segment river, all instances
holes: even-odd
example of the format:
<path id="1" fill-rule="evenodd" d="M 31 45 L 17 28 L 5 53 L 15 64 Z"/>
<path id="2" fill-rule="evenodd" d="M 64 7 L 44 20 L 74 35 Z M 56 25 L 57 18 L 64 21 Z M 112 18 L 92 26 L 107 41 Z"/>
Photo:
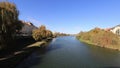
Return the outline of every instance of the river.
<path id="1" fill-rule="evenodd" d="M 85 43 L 83 43 L 78 40 L 73 36 L 67 36 L 65 37 L 58 37 L 52 40 L 52 42 L 48 45 L 49 46 L 45 48 L 47 49 L 41 50 L 43 51 L 39 50 L 38 50 L 34 52 L 27 58 L 16 67 L 18 68 L 95 68 L 112 67 L 120 67 L 120 52 L 118 51 L 113 50 L 99 47 L 91 45 L 89 45 Z"/>

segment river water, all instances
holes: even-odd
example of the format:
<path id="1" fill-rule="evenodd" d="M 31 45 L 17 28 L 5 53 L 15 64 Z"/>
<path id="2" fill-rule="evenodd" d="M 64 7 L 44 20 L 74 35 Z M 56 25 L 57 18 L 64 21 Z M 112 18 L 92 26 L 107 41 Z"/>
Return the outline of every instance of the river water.
<path id="1" fill-rule="evenodd" d="M 46 49 L 41 50 L 41 49 L 36 51 L 33 53 L 27 58 L 16 67 L 19 68 L 100 68 L 109 67 L 107 68 L 112 67 L 120 67 L 120 52 L 118 51 L 113 50 L 99 47 L 91 45 L 86 44 L 81 42 L 78 40 L 73 36 L 67 36 L 65 37 L 60 37 L 53 39 L 51 43 L 46 48 Z"/>

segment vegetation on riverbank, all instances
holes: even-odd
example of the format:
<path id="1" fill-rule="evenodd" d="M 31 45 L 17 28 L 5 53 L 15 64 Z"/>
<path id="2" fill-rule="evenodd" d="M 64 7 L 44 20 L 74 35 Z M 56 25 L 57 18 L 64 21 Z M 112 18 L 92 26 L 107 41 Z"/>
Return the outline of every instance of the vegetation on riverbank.
<path id="1" fill-rule="evenodd" d="M 14 3 L 6 2 L 0 2 L 0 49 L 3 49 L 11 47 L 10 45 L 12 41 L 13 43 L 14 37 L 15 39 L 16 30 L 20 30 L 22 28 L 22 24 L 20 23 L 19 22 L 18 15 L 19 17 L 19 11 L 17 9 L 15 4 Z"/>
<path id="2" fill-rule="evenodd" d="M 55 32 L 54 35 L 54 37 L 65 36 L 70 36 L 70 34 L 63 33 L 57 32 Z"/>
<path id="3" fill-rule="evenodd" d="M 25 39 L 26 37 L 24 36 L 24 32 L 27 34 L 30 33 L 28 37 L 27 35 L 26 35 L 28 39 L 31 39 L 29 40 L 30 42 L 32 38 L 33 42 L 34 42 L 34 38 L 36 41 L 46 40 L 44 39 L 51 39 L 49 38 L 53 36 L 53 35 L 51 31 L 46 29 L 46 28 L 45 26 L 41 26 L 40 28 L 35 30 L 34 32 L 33 30 L 33 38 L 32 35 L 32 29 L 31 32 L 29 32 L 29 28 L 27 28 L 31 26 L 30 25 L 25 28 L 25 30 L 28 30 L 28 31 L 21 32 L 21 35 L 19 32 L 25 25 L 24 26 L 24 21 L 20 21 L 18 18 L 19 14 L 19 12 L 15 4 L 8 1 L 4 1 L 0 2 L 0 52 L 3 51 L 9 52 L 15 49 L 22 48 L 22 45 L 27 45 L 24 43 L 28 41 L 23 41 L 20 43 L 19 43 L 20 41 Z M 18 46 L 15 46 L 19 44 L 22 44 Z"/>
<path id="4" fill-rule="evenodd" d="M 18 63 L 31 53 L 37 49 L 35 48 L 43 48 L 43 50 L 46 45 L 47 47 L 47 43 L 52 39 L 53 35 L 51 31 L 50 30 L 46 30 L 46 27 L 45 26 L 41 26 L 40 28 L 35 30 L 34 32 L 33 30 L 33 38 L 32 36 L 28 36 L 24 37 L 22 33 L 21 34 L 20 36 L 19 32 L 20 31 L 22 27 L 23 29 L 23 23 L 25 22 L 23 22 L 18 19 L 19 13 L 19 11 L 17 9 L 15 4 L 7 1 L 4 1 L 0 2 L 0 66 L 6 68 L 12 68 Z M 35 41 L 40 41 L 38 42 Z M 32 31 L 31 32 L 32 34 Z"/>
<path id="5" fill-rule="evenodd" d="M 32 35 L 33 37 L 36 41 L 40 41 L 44 39 L 51 38 L 53 37 L 53 33 L 49 30 L 48 31 L 44 25 L 41 26 L 37 29 L 33 31 Z"/>
<path id="6" fill-rule="evenodd" d="M 94 28 L 96 29 L 93 29 L 87 32 L 81 32 L 76 36 L 78 40 L 79 39 L 81 41 L 89 44 L 98 46 L 107 48 L 120 50 L 120 37 L 117 35 L 116 35 L 109 31 L 105 31 L 105 30 L 98 28 Z"/>

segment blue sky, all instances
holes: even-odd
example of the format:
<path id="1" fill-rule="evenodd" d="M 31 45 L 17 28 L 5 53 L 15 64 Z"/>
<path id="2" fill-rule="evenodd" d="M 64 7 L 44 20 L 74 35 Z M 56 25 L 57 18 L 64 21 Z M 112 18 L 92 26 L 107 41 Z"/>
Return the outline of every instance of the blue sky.
<path id="1" fill-rule="evenodd" d="M 82 31 L 87 31 L 96 27 L 105 28 L 107 28 L 115 26 L 119 24 L 120 24 L 120 0 L 8 0 L 14 2 L 16 4 L 19 11 L 20 12 L 19 19 L 27 21 L 31 21 L 34 25 L 38 26 L 42 25 L 46 25 L 48 29 L 52 30 L 54 32 L 61 32 L 74 34 L 79 32 Z"/>

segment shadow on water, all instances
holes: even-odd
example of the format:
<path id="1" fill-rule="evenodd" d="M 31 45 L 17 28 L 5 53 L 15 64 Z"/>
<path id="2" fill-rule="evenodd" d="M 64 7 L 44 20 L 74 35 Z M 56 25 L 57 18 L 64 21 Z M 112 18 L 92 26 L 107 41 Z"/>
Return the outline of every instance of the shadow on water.
<path id="1" fill-rule="evenodd" d="M 57 43 L 53 43 L 56 42 L 56 39 L 53 39 L 52 41 L 48 43 L 48 44 L 45 48 L 41 48 L 37 51 L 38 53 L 43 55 L 44 54 L 45 54 L 50 51 L 56 50 L 62 48 L 61 44 Z"/>
<path id="2" fill-rule="evenodd" d="M 30 68 L 31 67 L 39 64 L 42 63 L 43 55 L 46 54 L 47 51 L 46 48 L 40 48 L 38 49 L 34 52 L 28 57 L 26 58 L 28 59 L 24 59 L 16 68 Z"/>
<path id="3" fill-rule="evenodd" d="M 42 57 L 40 55 L 39 57 L 37 53 L 34 53 L 32 54 L 20 64 L 15 68 L 29 68 L 42 62 L 41 58 L 42 60 Z"/>
<path id="4" fill-rule="evenodd" d="M 48 46 L 47 46 L 44 48 L 40 48 L 31 54 L 27 59 L 23 60 L 24 61 L 20 63 L 16 68 L 30 68 L 31 67 L 42 63 L 42 59 L 43 59 L 45 54 L 50 51 L 57 50 L 55 49 L 60 49 L 62 47 L 58 45 L 60 44 L 53 44 L 55 45 L 51 44 L 56 41 L 55 40 L 54 38 L 53 41 L 49 42 Z M 57 45 L 59 46 L 56 46 Z"/>

